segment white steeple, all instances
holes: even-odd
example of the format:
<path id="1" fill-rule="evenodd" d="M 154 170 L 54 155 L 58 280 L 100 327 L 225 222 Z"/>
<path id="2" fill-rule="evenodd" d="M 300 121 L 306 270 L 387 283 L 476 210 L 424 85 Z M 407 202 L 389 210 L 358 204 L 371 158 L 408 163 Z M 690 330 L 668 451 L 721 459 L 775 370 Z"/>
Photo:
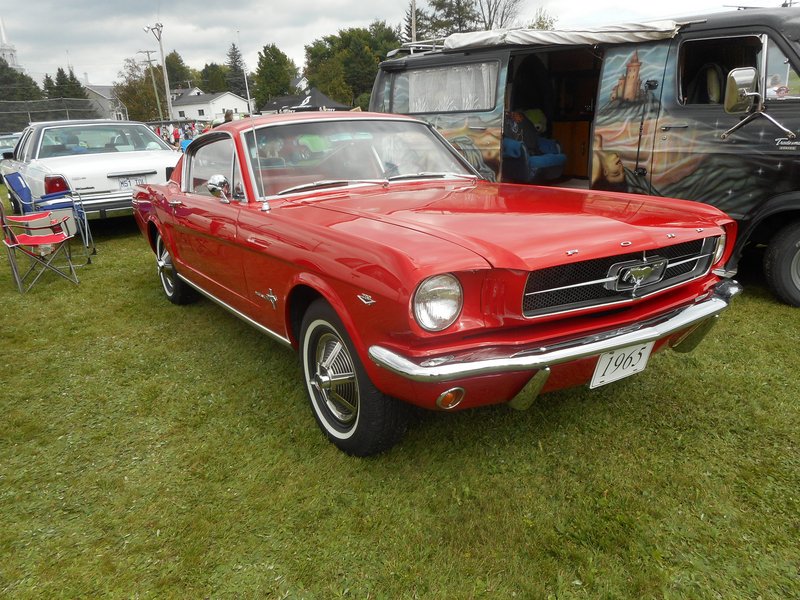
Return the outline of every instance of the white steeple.
<path id="1" fill-rule="evenodd" d="M 17 63 L 16 52 L 16 48 L 8 42 L 2 18 L 0 16 L 0 58 L 3 58 L 8 64 L 11 67 L 18 71 L 23 72 L 22 67 Z"/>

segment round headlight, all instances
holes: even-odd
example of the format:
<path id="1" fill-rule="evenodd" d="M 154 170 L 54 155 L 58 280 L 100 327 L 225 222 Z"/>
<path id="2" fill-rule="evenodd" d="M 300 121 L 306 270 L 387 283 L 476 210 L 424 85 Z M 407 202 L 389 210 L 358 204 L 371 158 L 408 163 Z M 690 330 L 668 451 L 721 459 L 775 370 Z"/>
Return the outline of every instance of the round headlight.
<path id="1" fill-rule="evenodd" d="M 423 328 L 429 331 L 440 331 L 450 326 L 457 319 L 463 304 L 463 294 L 461 286 L 457 278 L 449 274 L 444 274 L 431 277 L 423 281 L 416 290 L 413 301 L 413 308 L 416 321 Z"/>

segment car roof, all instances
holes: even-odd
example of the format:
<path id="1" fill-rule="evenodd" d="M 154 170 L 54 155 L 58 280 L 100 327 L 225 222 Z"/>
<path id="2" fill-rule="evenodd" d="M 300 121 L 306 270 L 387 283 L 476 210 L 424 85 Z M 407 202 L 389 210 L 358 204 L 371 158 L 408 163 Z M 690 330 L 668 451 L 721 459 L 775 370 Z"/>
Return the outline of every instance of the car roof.
<path id="1" fill-rule="evenodd" d="M 218 125 L 213 131 L 228 131 L 240 133 L 255 127 L 285 123 L 310 122 L 368 120 L 404 121 L 408 122 L 421 123 L 422 121 L 405 115 L 354 111 L 304 111 L 300 112 L 283 113 L 253 117 L 249 117 Z"/>

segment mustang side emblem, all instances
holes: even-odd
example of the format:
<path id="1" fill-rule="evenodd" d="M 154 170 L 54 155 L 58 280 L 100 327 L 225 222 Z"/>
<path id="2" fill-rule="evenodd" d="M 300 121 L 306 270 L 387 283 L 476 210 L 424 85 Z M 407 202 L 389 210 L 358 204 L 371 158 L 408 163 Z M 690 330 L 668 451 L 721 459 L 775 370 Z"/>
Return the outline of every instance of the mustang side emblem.
<path id="1" fill-rule="evenodd" d="M 660 282 L 664 277 L 668 262 L 667 258 L 657 257 L 651 257 L 644 260 L 627 261 L 613 265 L 609 270 L 606 288 L 615 291 L 630 291 L 634 296 L 639 288 Z"/>
<path id="2" fill-rule="evenodd" d="M 273 309 L 276 309 L 278 298 L 273 292 L 273 291 L 270 287 L 269 292 L 265 294 L 256 290 L 255 295 L 271 303 Z"/>

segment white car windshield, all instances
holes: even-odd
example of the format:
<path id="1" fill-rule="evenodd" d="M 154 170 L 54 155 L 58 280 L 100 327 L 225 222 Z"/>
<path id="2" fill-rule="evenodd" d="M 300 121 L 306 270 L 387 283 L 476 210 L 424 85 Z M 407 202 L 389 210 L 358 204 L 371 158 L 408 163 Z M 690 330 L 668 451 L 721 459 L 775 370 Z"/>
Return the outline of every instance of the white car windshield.
<path id="1" fill-rule="evenodd" d="M 44 129 L 37 157 L 42 158 L 83 154 L 97 154 L 172 149 L 144 124 L 111 124 L 92 124 L 51 127 Z"/>
<path id="2" fill-rule="evenodd" d="M 375 181 L 387 181 L 416 178 L 475 177 L 474 173 L 464 166 L 455 153 L 423 124 L 405 121 L 355 120 L 308 122 L 263 127 L 244 134 L 249 160 L 260 196 L 287 194 L 311 189 Z"/>

